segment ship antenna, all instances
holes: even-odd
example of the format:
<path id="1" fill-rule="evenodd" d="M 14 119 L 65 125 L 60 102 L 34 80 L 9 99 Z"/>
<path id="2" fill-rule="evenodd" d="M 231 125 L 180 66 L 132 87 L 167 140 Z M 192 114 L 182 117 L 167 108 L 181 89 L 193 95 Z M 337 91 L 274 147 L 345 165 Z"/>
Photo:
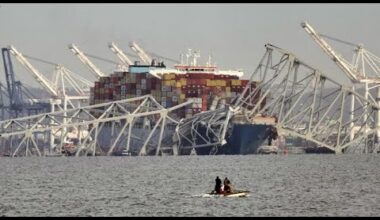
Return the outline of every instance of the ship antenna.
<path id="1" fill-rule="evenodd" d="M 186 54 L 187 61 L 186 59 L 186 65 L 189 65 L 189 58 L 191 55 L 191 51 L 193 50 L 189 49 L 188 48 L 188 52 Z"/>
<path id="2" fill-rule="evenodd" d="M 207 65 L 209 68 L 212 64 L 211 63 L 212 58 L 211 54 L 209 54 L 208 59 Z"/>
<path id="3" fill-rule="evenodd" d="M 197 58 L 201 57 L 200 56 L 200 50 L 196 51 L 194 51 L 193 56 L 193 65 L 196 66 L 197 64 Z"/>
<path id="4" fill-rule="evenodd" d="M 183 62 L 184 54 L 182 52 L 180 55 L 180 65 L 184 65 L 183 64 L 184 60 Z"/>

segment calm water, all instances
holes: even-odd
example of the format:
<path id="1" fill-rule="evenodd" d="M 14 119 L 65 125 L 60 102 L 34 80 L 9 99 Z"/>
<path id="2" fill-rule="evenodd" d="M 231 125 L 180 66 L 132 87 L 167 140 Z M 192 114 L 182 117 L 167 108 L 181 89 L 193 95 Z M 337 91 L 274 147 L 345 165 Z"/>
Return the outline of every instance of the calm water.
<path id="1" fill-rule="evenodd" d="M 380 216 L 380 155 L 319 155 L 306 154 L 302 155 L 260 155 L 238 156 L 191 156 L 169 157 L 137 157 L 27 158 L 0 158 L 1 175 L 0 184 L 0 216 Z M 248 198 L 200 198 L 200 194 L 211 191 L 214 186 L 214 179 L 218 175 L 223 179 L 226 175 L 237 189 L 249 190 L 252 192 Z"/>

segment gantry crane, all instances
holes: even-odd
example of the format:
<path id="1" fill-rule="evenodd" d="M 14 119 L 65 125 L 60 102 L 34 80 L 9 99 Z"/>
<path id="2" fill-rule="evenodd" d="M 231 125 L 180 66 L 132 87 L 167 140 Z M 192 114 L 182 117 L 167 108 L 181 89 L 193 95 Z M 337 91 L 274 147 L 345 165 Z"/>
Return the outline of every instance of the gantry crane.
<path id="1" fill-rule="evenodd" d="M 135 41 L 131 41 L 133 42 L 130 42 L 130 47 L 140 58 L 144 63 L 150 65 L 152 62 L 152 58 L 138 45 Z"/>
<path id="2" fill-rule="evenodd" d="M 2 54 L 7 86 L 7 95 L 9 102 L 9 106 L 1 106 L 1 108 L 8 108 L 9 116 L 12 118 L 16 118 L 24 114 L 24 110 L 28 111 L 28 116 L 33 110 L 37 113 L 48 108 L 47 103 L 41 102 L 20 82 L 22 81 L 16 81 L 15 75 L 11 58 L 11 52 L 10 48 L 2 48 Z M 2 118 L 4 120 L 4 114 Z M 17 50 L 14 51 L 18 52 Z"/>
<path id="3" fill-rule="evenodd" d="M 177 64 L 181 62 L 178 60 L 162 56 L 155 53 L 143 50 L 135 41 L 131 41 L 133 42 L 130 42 L 130 47 L 138 56 L 145 64 L 151 65 L 153 60 L 155 60 L 151 57 L 153 56 L 162 60 L 166 60 Z"/>
<path id="4" fill-rule="evenodd" d="M 361 71 L 357 67 L 346 60 L 339 54 L 333 50 L 333 49 L 321 36 L 321 35 L 316 32 L 307 22 L 300 23 L 302 27 L 313 39 L 323 50 L 336 64 L 340 69 L 342 69 L 352 82 L 357 83 L 373 82 L 380 83 L 380 77 L 374 78 L 370 78 L 366 77 L 365 72 Z M 362 45 L 357 45 L 357 52 L 363 52 L 363 50 Z"/>
<path id="5" fill-rule="evenodd" d="M 1 121 L 6 119 L 5 118 L 4 116 L 6 115 L 4 113 L 6 112 L 4 111 L 6 107 L 4 103 L 3 93 L 5 96 L 6 94 L 5 89 L 5 85 L 4 87 L 0 81 L 0 107 L 1 111 L 0 118 Z"/>
<path id="6" fill-rule="evenodd" d="M 110 42 L 108 45 L 112 52 L 114 52 L 118 57 L 124 64 L 124 65 L 128 66 L 133 64 L 133 63 L 122 50 L 118 48 L 116 44 L 114 42 Z"/>
<path id="7" fill-rule="evenodd" d="M 162 56 L 158 54 L 152 52 L 146 51 L 153 56 L 162 59 L 160 60 L 165 60 L 175 63 L 173 64 L 177 64 L 181 63 L 181 61 L 174 59 Z"/>
<path id="8" fill-rule="evenodd" d="M 53 84 L 43 75 L 25 58 L 14 46 L 10 45 L 8 48 L 10 51 L 23 66 L 32 73 L 33 77 L 50 93 L 53 97 L 58 97 L 58 92 L 55 87 L 51 85 Z"/>
<path id="9" fill-rule="evenodd" d="M 355 90 L 355 84 L 364 84 L 364 97 L 367 99 L 371 99 L 371 101 L 377 103 L 380 107 L 380 68 L 378 64 L 380 64 L 380 58 L 376 56 L 372 53 L 367 50 L 360 44 L 353 44 L 345 41 L 319 34 L 306 22 L 302 22 L 301 26 L 324 51 L 336 64 L 348 77 L 354 85 Z M 341 55 L 334 51 L 332 47 L 322 38 L 322 36 L 356 47 L 352 63 L 351 63 L 344 59 Z M 376 113 L 377 138 L 380 139 L 380 112 L 379 109 Z M 377 87 L 377 97 L 373 98 L 370 93 L 369 90 Z M 372 77 L 370 74 L 366 73 L 365 62 L 367 62 L 368 66 L 373 70 Z M 351 110 L 353 113 L 355 106 L 354 101 L 352 97 Z M 374 85 L 369 89 L 369 84 Z M 366 115 L 362 120 L 367 120 Z M 352 112 L 351 117 L 353 117 Z"/>
<path id="10" fill-rule="evenodd" d="M 73 108 L 79 107 L 80 106 L 75 106 L 73 102 L 74 100 L 78 101 L 78 105 L 81 105 L 82 102 L 88 102 L 89 98 L 89 87 L 91 86 L 91 82 L 87 81 L 79 76 L 77 76 L 62 65 L 49 62 L 38 59 L 40 61 L 51 64 L 55 66 L 56 73 L 55 83 L 52 82 L 43 75 L 26 59 L 24 55 L 19 52 L 14 46 L 9 46 L 8 48 L 12 55 L 14 55 L 17 59 L 49 93 L 51 96 L 51 98 L 47 100 L 50 105 L 51 112 L 55 112 L 57 106 L 59 110 L 67 110 L 69 105 Z M 64 83 L 67 82 L 70 86 L 78 95 L 69 95 L 66 89 L 70 87 Z M 50 135 L 50 149 L 52 149 L 54 145 L 54 135 L 52 132 Z M 54 118 L 52 118 L 50 123 L 54 123 Z M 65 127 L 62 132 L 66 132 Z"/>
<path id="11" fill-rule="evenodd" d="M 21 90 L 21 82 L 15 80 L 12 61 L 11 62 L 10 50 L 7 48 L 2 48 L 2 53 L 4 68 L 6 79 L 8 93 L 9 101 L 9 108 L 13 114 L 13 112 L 15 113 L 15 117 L 18 117 L 19 111 L 20 113 L 23 109 L 23 103 L 24 103 Z"/>
<path id="12" fill-rule="evenodd" d="M 27 60 L 23 54 L 18 51 L 15 47 L 11 45 L 8 48 L 12 55 L 14 55 L 16 58 L 33 76 L 47 91 L 51 96 L 51 100 L 52 110 L 54 109 L 54 105 L 59 105 L 63 102 L 64 104 L 63 109 L 67 109 L 67 104 L 70 104 L 73 108 L 74 106 L 71 100 L 88 100 L 89 96 L 85 90 L 89 90 L 90 82 L 78 76 L 74 76 L 72 72 L 70 74 L 70 71 L 62 65 L 49 62 L 48 63 L 55 65 L 57 71 L 59 76 L 56 77 L 55 84 L 48 79 L 42 74 Z M 69 96 L 66 91 L 65 79 L 70 85 L 78 94 L 73 96 Z M 82 89 L 82 87 L 78 84 L 81 83 L 86 84 L 87 88 Z"/>
<path id="13" fill-rule="evenodd" d="M 101 77 L 106 76 L 102 71 L 93 64 L 77 46 L 73 44 L 70 44 L 68 47 L 80 60 L 83 63 L 89 68 L 91 72 L 93 72 L 98 79 Z"/>

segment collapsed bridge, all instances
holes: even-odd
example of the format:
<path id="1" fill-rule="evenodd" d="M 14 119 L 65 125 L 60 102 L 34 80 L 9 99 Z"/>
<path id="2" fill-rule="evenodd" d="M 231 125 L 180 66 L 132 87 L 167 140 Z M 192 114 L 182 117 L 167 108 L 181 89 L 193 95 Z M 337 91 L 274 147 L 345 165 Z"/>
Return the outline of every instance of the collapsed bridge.
<path id="1" fill-rule="evenodd" d="M 254 122 L 253 118 L 258 115 L 268 115 L 276 118 L 276 127 L 280 134 L 285 136 L 289 135 L 298 137 L 318 146 L 327 148 L 337 153 L 375 153 L 379 152 L 376 122 L 376 113 L 379 108 L 376 103 L 363 97 L 349 87 L 340 84 L 299 59 L 292 53 L 267 43 L 265 53 L 251 77 L 249 82 L 236 101 L 229 106 L 200 113 L 186 119 L 178 119 L 170 115 L 172 111 L 193 103 L 189 101 L 167 109 L 162 106 L 150 95 L 56 112 L 3 121 L 0 121 L 0 149 L 12 156 L 48 155 L 52 151 L 60 155 L 66 155 L 70 150 L 66 148 L 71 146 L 70 138 L 75 134 L 77 150 L 74 155 L 96 155 L 97 151 L 110 156 L 119 148 L 138 155 L 163 155 L 167 153 L 173 155 L 179 155 L 180 149 L 212 146 L 216 149 L 225 143 L 225 135 L 234 118 L 242 115 L 249 121 Z M 198 132 L 199 127 L 203 127 L 206 132 Z M 251 86 L 255 81 L 259 82 L 255 87 Z M 258 100 L 252 106 L 252 99 Z"/>

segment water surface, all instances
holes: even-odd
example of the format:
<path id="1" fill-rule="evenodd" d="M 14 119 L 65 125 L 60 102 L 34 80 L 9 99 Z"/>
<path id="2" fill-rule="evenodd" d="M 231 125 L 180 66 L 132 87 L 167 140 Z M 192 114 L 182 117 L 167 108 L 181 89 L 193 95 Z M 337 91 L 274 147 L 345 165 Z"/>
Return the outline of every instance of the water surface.
<path id="1" fill-rule="evenodd" d="M 146 157 L 70 157 L 40 158 L 36 157 L 24 158 L 0 158 L 1 175 L 0 184 L 0 216 L 7 216 L 380 216 L 380 155 L 334 155 L 302 154 L 296 155 L 182 156 Z M 252 192 L 248 198 L 202 198 L 198 195 L 211 191 L 214 187 L 214 179 L 218 174 L 221 178 L 228 177 L 236 189 L 248 190 Z"/>

